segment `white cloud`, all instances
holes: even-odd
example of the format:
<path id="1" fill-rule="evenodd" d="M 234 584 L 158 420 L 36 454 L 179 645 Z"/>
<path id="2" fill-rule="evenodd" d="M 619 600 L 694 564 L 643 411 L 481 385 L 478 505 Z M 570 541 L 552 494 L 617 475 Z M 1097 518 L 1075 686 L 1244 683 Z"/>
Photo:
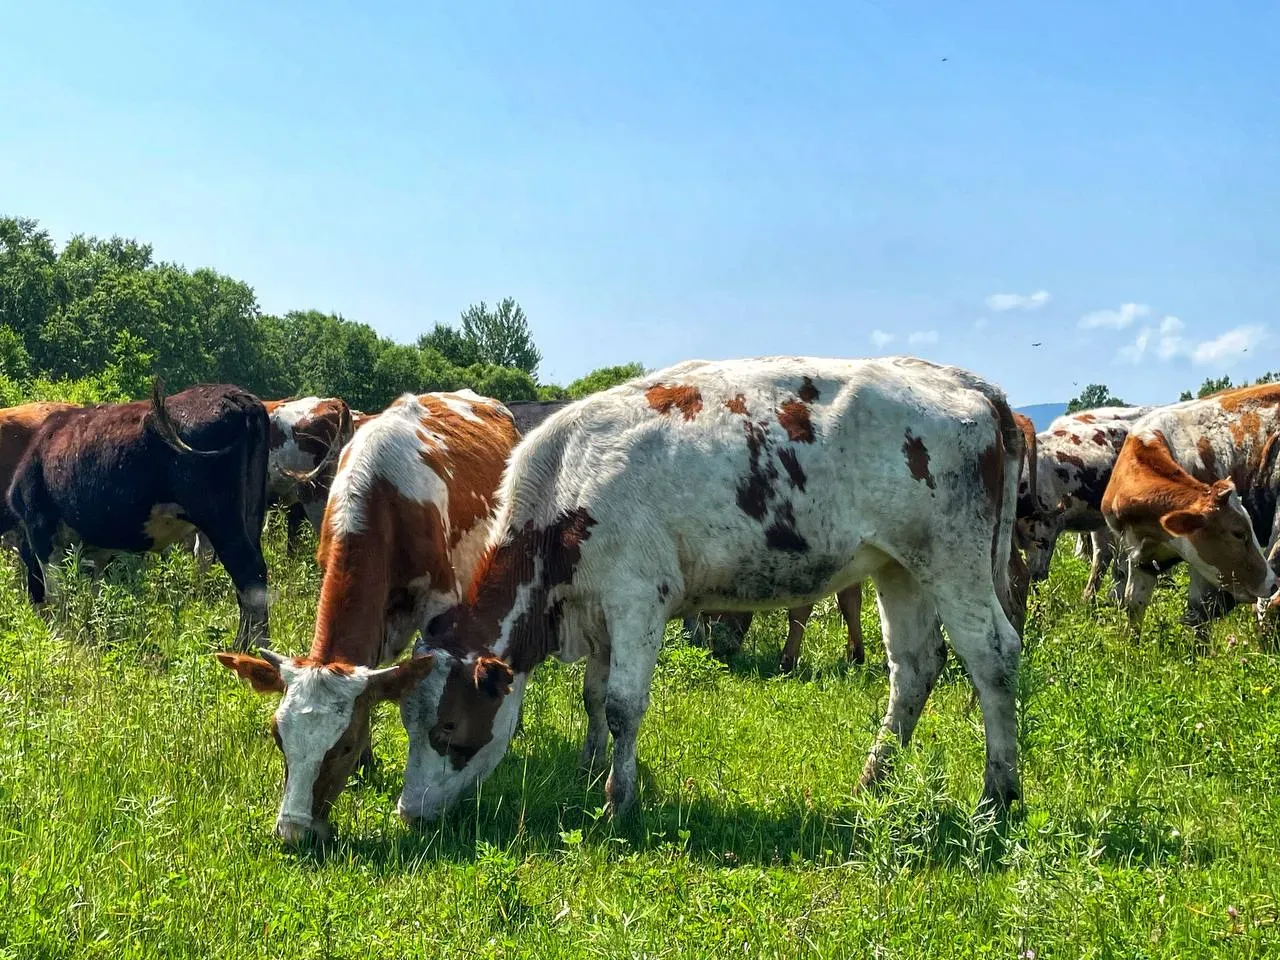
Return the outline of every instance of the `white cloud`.
<path id="1" fill-rule="evenodd" d="M 1190 352 L 1192 362 L 1199 365 L 1227 366 L 1242 359 L 1245 352 L 1266 338 L 1266 330 L 1259 325 L 1239 327 L 1221 334 L 1216 338 L 1197 344 Z"/>
<path id="2" fill-rule="evenodd" d="M 1145 327 L 1139 333 L 1134 343 L 1122 347 L 1118 352 L 1118 359 L 1135 364 L 1139 363 L 1145 355 L 1150 342 L 1152 331 L 1151 327 Z"/>
<path id="3" fill-rule="evenodd" d="M 1172 334 L 1183 329 L 1184 325 L 1182 321 L 1176 316 L 1166 316 L 1162 321 L 1159 329 L 1162 335 Z"/>
<path id="4" fill-rule="evenodd" d="M 988 308 L 994 311 L 1001 312 L 1017 309 L 1024 310 L 1036 310 L 1042 307 L 1050 301 L 1051 295 L 1048 291 L 1038 290 L 1030 294 L 1025 295 L 1014 293 L 998 293 L 988 296 L 985 302 Z"/>
<path id="5" fill-rule="evenodd" d="M 1115 329 L 1123 329 L 1131 325 L 1135 319 L 1146 316 L 1150 311 L 1148 305 L 1135 303 L 1125 303 L 1115 310 L 1101 310 L 1090 313 L 1081 318 L 1079 326 L 1086 329 L 1103 327 Z"/>
<path id="6" fill-rule="evenodd" d="M 989 321 L 987 317 L 979 317 L 974 322 L 973 327 L 978 330 L 985 329 L 988 325 Z"/>
<path id="7" fill-rule="evenodd" d="M 938 342 L 939 336 L 937 330 L 929 330 L 927 331 L 917 331 L 910 334 L 908 338 L 908 344 L 914 346 L 921 345 L 934 344 Z"/>
<path id="8" fill-rule="evenodd" d="M 890 334 L 878 329 L 871 331 L 870 338 L 873 345 L 878 349 L 882 349 L 895 339 L 893 334 Z"/>

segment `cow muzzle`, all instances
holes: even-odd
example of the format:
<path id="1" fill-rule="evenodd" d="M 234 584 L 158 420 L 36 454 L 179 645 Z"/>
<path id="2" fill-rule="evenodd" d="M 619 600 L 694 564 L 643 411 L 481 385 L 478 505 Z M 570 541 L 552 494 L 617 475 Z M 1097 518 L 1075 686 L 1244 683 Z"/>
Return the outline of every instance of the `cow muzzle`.
<path id="1" fill-rule="evenodd" d="M 326 843 L 332 838 L 332 829 L 327 822 L 313 820 L 303 821 L 294 817 L 278 817 L 275 827 L 275 835 L 289 846 L 297 847 L 316 843 L 321 844 Z"/>

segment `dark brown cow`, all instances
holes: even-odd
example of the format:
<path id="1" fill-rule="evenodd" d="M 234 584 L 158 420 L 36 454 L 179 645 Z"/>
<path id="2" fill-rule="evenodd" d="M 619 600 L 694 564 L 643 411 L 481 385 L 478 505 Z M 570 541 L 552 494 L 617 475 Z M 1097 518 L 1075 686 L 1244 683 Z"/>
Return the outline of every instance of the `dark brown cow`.
<path id="1" fill-rule="evenodd" d="M 39 606 L 46 599 L 44 569 L 57 545 L 79 540 L 87 548 L 108 553 L 157 551 L 186 537 L 193 526 L 208 539 L 236 586 L 241 619 L 235 642 L 240 649 L 265 636 L 267 625 L 266 569 L 260 541 L 265 512 L 269 421 L 262 401 L 236 386 L 200 385 L 163 399 L 157 382 L 150 401 L 62 410 L 48 414 L 30 442 L 8 490 L 8 506 L 23 527 L 22 551 L 31 601 Z"/>

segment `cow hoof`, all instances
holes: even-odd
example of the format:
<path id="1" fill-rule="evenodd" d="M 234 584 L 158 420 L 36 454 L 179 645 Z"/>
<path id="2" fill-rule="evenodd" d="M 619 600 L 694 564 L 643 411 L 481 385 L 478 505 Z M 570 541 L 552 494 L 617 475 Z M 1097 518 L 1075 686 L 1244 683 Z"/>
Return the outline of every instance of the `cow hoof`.
<path id="1" fill-rule="evenodd" d="M 785 674 L 790 674 L 794 671 L 796 664 L 796 660 L 790 656 L 784 655 L 779 662 L 779 672 Z"/>
<path id="2" fill-rule="evenodd" d="M 852 649 L 847 652 L 847 661 L 853 664 L 861 666 L 865 664 L 865 652 L 860 648 Z"/>

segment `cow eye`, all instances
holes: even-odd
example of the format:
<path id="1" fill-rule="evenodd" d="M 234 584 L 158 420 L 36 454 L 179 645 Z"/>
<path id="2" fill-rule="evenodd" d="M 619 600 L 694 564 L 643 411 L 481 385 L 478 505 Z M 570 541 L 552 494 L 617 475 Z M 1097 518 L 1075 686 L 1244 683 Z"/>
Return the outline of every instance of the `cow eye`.
<path id="1" fill-rule="evenodd" d="M 1241 541 L 1245 541 L 1248 539 L 1248 535 L 1246 531 L 1238 530 L 1234 532 L 1235 538 Z"/>
<path id="2" fill-rule="evenodd" d="M 456 732 L 457 726 L 456 722 L 452 721 L 444 721 L 439 724 L 440 732 L 445 735 L 451 735 Z"/>

